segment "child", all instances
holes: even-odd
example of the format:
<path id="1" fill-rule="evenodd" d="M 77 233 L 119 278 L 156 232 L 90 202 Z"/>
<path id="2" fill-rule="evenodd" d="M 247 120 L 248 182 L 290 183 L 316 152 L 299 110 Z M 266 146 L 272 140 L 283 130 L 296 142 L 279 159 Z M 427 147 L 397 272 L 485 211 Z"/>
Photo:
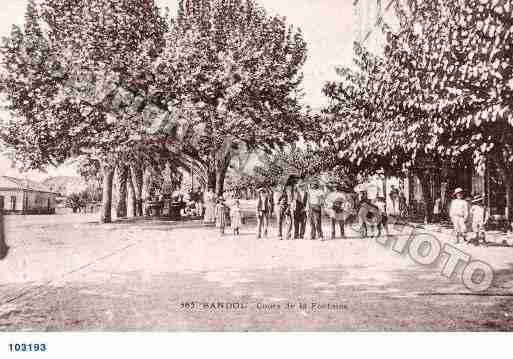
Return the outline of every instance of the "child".
<path id="1" fill-rule="evenodd" d="M 227 208 L 224 202 L 224 198 L 220 196 L 217 202 L 217 206 L 215 207 L 215 211 L 216 227 L 219 228 L 221 237 L 224 235 L 227 222 L 227 218 L 226 214 Z"/>
<path id="2" fill-rule="evenodd" d="M 230 213 L 231 219 L 231 226 L 233 230 L 234 237 L 240 235 L 240 228 L 242 225 L 242 213 L 239 200 L 237 198 L 234 205 L 231 209 Z"/>
<path id="3" fill-rule="evenodd" d="M 468 204 L 463 198 L 463 189 L 457 188 L 454 192 L 455 199 L 451 203 L 449 212 L 456 234 L 456 244 L 459 243 L 461 237 L 466 242 L 467 220 L 469 216 L 469 211 Z"/>
<path id="4" fill-rule="evenodd" d="M 481 242 L 486 243 L 485 235 L 485 231 L 484 226 L 488 219 L 487 213 L 483 205 L 483 197 L 478 195 L 479 196 L 474 196 L 470 213 L 472 229 L 472 231 L 476 236 L 474 242 L 477 246 Z"/>

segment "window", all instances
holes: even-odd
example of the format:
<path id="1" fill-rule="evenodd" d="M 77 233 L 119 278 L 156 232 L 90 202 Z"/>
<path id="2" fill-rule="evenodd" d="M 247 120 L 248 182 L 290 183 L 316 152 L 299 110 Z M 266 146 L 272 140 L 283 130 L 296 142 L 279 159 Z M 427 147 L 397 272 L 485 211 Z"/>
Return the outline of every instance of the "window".
<path id="1" fill-rule="evenodd" d="M 4 202 L 5 204 L 4 199 L 5 201 L 4 197 L 5 196 L 0 196 L 0 210 L 4 210 L 5 206 L 4 208 Z"/>
<path id="2" fill-rule="evenodd" d="M 11 208 L 14 212 L 16 209 L 16 196 L 11 196 Z"/>

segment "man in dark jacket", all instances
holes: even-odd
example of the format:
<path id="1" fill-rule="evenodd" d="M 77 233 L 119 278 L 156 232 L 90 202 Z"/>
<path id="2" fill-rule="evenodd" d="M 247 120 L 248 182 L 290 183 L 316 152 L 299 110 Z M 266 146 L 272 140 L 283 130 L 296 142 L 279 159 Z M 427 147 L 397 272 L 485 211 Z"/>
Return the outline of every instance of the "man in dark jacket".
<path id="1" fill-rule="evenodd" d="M 258 226 L 258 231 L 257 238 L 260 239 L 263 231 L 265 237 L 267 237 L 268 231 L 268 224 L 269 218 L 272 212 L 272 202 L 269 197 L 268 191 L 261 187 L 258 191 L 259 192 L 256 209 L 256 213 Z"/>
<path id="2" fill-rule="evenodd" d="M 304 239 L 307 217 L 307 207 L 308 197 L 307 192 L 303 186 L 299 185 L 293 195 L 293 198 L 291 206 L 291 211 L 293 223 L 294 231 L 294 239 Z"/>
<path id="3" fill-rule="evenodd" d="M 283 240 L 283 227 L 286 222 L 290 223 L 290 208 L 288 196 L 286 192 L 287 191 L 283 191 L 279 197 L 276 210 L 277 210 L 278 239 Z M 287 238 L 288 240 L 289 231 L 291 230 L 287 230 Z"/>

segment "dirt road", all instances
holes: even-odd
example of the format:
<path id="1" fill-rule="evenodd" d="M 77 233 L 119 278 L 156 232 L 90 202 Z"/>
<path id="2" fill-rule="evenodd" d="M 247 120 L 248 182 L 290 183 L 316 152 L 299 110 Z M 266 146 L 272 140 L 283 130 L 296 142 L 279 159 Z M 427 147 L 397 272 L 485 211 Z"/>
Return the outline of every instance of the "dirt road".
<path id="1" fill-rule="evenodd" d="M 372 239 L 362 240 L 353 233 L 349 239 L 328 241 L 279 241 L 274 236 L 266 240 L 255 240 L 255 227 L 249 224 L 237 241 L 230 235 L 220 238 L 214 228 L 204 227 L 196 223 L 174 224 L 156 221 L 142 221 L 99 225 L 95 217 L 79 215 L 59 216 L 10 216 L 6 223 L 7 240 L 12 249 L 8 257 L 0 263 L 0 330 L 228 330 L 232 331 L 295 330 L 513 330 L 513 252 L 511 248 L 496 247 L 490 248 L 460 247 L 473 257 L 491 263 L 495 271 L 494 286 L 484 293 L 473 293 L 462 284 L 458 275 L 449 280 L 441 275 L 441 264 L 425 267 L 417 264 L 406 255 L 400 255 Z M 447 235 L 436 233 L 441 242 L 448 240 Z"/>

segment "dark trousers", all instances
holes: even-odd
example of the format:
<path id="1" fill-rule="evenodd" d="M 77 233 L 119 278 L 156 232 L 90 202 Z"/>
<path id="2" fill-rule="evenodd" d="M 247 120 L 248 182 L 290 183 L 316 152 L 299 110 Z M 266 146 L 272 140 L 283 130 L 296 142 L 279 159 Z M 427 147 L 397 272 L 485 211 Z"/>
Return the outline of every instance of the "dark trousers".
<path id="1" fill-rule="evenodd" d="M 261 238 L 262 232 L 263 231 L 264 232 L 264 236 L 267 237 L 268 231 L 268 222 L 269 214 L 265 212 L 261 212 L 257 214 L 258 232 L 257 238 Z"/>
<path id="2" fill-rule="evenodd" d="M 336 236 L 336 227 L 337 221 L 340 229 L 341 237 L 345 237 L 345 221 L 343 220 L 338 220 L 334 218 L 331 218 L 331 238 L 335 238 Z"/>
<path id="3" fill-rule="evenodd" d="M 287 221 L 288 217 L 290 217 L 290 213 L 288 209 L 288 207 L 279 207 L 278 210 L 278 219 L 277 217 L 278 223 L 278 234 L 279 238 L 282 238 L 283 232 L 283 227 L 284 225 Z"/>
<path id="4" fill-rule="evenodd" d="M 296 239 L 300 239 L 304 238 L 305 231 L 306 225 L 306 214 L 302 211 L 295 211 L 293 215 L 294 237 Z"/>
<path id="5" fill-rule="evenodd" d="M 319 238 L 323 238 L 322 227 L 322 215 L 321 208 L 316 206 L 310 208 L 310 215 L 311 235 L 311 239 L 315 240 L 318 235 Z"/>

